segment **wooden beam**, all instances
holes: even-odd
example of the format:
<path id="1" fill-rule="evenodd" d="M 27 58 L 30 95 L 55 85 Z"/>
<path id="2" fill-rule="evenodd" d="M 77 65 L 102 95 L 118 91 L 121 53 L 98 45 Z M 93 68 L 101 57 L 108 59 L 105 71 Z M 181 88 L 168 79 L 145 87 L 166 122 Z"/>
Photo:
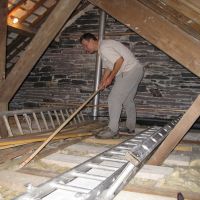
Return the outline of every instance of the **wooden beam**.
<path id="1" fill-rule="evenodd" d="M 187 17 L 184 13 L 181 13 L 175 9 L 168 5 L 162 2 L 164 1 L 160 0 L 151 0 L 153 1 L 145 0 L 138 0 L 146 6 L 148 7 L 161 16 L 162 16 L 172 23 L 174 24 L 187 33 L 197 39 L 200 40 L 200 25 L 191 19 Z M 189 22 L 191 23 L 188 23 Z"/>
<path id="2" fill-rule="evenodd" d="M 6 59 L 6 49 L 7 31 L 7 16 L 8 8 L 7 1 L 0 1 L 0 85 L 2 85 L 5 80 Z M 0 134 L 2 138 L 4 138 L 8 136 L 8 134 L 6 128 L 2 119 L 0 119 Z M 0 102 L 0 113 L 1 111 L 5 111 L 8 109 L 8 105 L 7 102 Z"/>
<path id="3" fill-rule="evenodd" d="M 6 60 L 6 47 L 7 31 L 7 1 L 0 1 L 0 84 L 1 86 L 2 82 L 5 78 L 5 74 Z"/>
<path id="4" fill-rule="evenodd" d="M 183 14 L 197 23 L 200 24 L 200 13 L 191 8 L 184 4 L 182 0 L 162 0 L 163 2 L 174 9 Z"/>
<path id="5" fill-rule="evenodd" d="M 195 10 L 199 13 L 200 13 L 200 2 L 196 0 L 181 0 L 182 3 Z"/>
<path id="6" fill-rule="evenodd" d="M 0 117 L 0 134 L 1 138 L 5 138 L 8 137 L 8 133 L 4 122 L 2 117 L 1 119 Z M 8 109 L 8 103 L 6 102 L 0 102 L 0 112 L 3 111 L 9 110 Z"/>
<path id="7" fill-rule="evenodd" d="M 200 115 L 200 95 L 199 95 L 188 110 L 186 112 L 181 119 L 167 137 L 153 155 L 148 162 L 148 164 L 155 165 L 160 165 L 181 140 L 185 135 Z"/>
<path id="8" fill-rule="evenodd" d="M 67 19 L 68 19 L 73 11 L 76 7 L 80 1 L 81 0 L 60 0 L 55 8 L 41 27 L 24 52 L 7 77 L 6 81 L 2 85 L 0 88 L 1 97 L 0 95 L 0 101 L 8 101 L 11 99 L 22 83 L 31 70 L 50 43 L 62 27 Z"/>
<path id="9" fill-rule="evenodd" d="M 109 14 L 121 22 L 153 44 L 169 55 L 189 70 L 195 74 L 200 77 L 200 59 L 199 55 L 200 49 L 200 41 L 194 38 L 181 29 L 158 14 L 149 8 L 144 5 L 138 0 L 122 0 L 124 1 L 113 0 L 112 2 L 105 0 L 88 0 L 93 4 L 104 10 Z"/>

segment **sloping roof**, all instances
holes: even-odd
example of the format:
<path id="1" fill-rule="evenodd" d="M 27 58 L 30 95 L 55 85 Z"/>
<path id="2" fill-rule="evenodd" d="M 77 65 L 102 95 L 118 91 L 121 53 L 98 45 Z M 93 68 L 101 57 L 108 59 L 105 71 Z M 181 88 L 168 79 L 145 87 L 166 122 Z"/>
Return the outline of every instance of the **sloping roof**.
<path id="1" fill-rule="evenodd" d="M 59 0 L 8 0 L 8 13 L 7 22 L 8 26 L 7 43 L 6 68 L 8 72 L 18 60 L 20 56 L 23 52 L 34 36 L 37 32 L 48 16 L 59 2 Z M 158 15 L 162 18 L 168 21 L 176 27 L 177 27 L 188 35 L 195 40 L 198 41 L 200 40 L 200 2 L 195 0 L 138 0 L 133 2 L 138 2 Z M 76 15 L 77 17 L 79 12 L 86 8 L 91 2 L 95 5 L 103 5 L 103 1 L 90 0 L 92 1 L 82 0 L 80 4 L 72 14 L 71 18 Z M 110 11 L 114 4 L 120 4 L 116 6 L 118 6 L 129 3 L 129 1 L 110 1 L 106 3 L 109 4 Z M 160 27 L 154 27 L 154 31 L 159 30 Z M 164 48 L 157 46 L 162 50 L 167 53 Z M 120 17 L 122 18 L 122 12 Z M 154 42 L 150 41 L 155 45 Z M 98 6 L 102 8 L 104 7 Z"/>
<path id="2" fill-rule="evenodd" d="M 8 13 L 7 22 L 8 26 L 7 43 L 7 69 L 10 69 L 17 61 L 22 53 L 33 37 L 37 32 L 48 16 L 60 0 L 8 0 Z M 76 15 L 79 11 L 85 8 L 88 4 L 90 3 L 86 1 L 82 1 L 75 11 L 73 12 L 72 16 Z"/>
<path id="3" fill-rule="evenodd" d="M 56 5 L 59 0 L 8 0 L 8 24 L 7 49 L 7 69 L 11 68 L 15 64 L 25 48 L 32 38 L 37 32 L 40 27 Z M 183 30 L 190 35 L 200 41 L 200 5 L 199 1 L 193 0 L 137 0 L 158 14 Z M 78 7 L 74 13 L 74 15 L 86 7 L 90 2 L 83 0 Z M 124 1 L 119 1 L 119 5 L 120 3 L 124 3 Z M 12 22 L 15 20 L 19 21 L 16 23 Z M 110 3 L 111 7 L 112 5 L 111 1 Z"/>

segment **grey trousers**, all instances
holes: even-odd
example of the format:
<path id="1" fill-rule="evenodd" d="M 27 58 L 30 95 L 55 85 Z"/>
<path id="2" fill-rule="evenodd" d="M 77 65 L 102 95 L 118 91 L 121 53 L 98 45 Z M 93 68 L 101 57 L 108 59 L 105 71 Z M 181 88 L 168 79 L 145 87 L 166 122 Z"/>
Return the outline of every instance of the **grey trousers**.
<path id="1" fill-rule="evenodd" d="M 125 72 L 115 77 L 115 82 L 111 91 L 108 98 L 109 116 L 110 120 L 108 126 L 112 131 L 117 131 L 119 127 L 119 121 L 122 109 L 122 105 L 125 109 L 127 115 L 126 126 L 129 130 L 133 130 L 135 129 L 136 121 L 136 111 L 135 107 L 134 98 L 136 94 L 138 86 L 142 79 L 144 74 L 143 65 L 142 67 L 139 63 L 138 65 L 134 67 L 135 68 L 127 72 Z"/>

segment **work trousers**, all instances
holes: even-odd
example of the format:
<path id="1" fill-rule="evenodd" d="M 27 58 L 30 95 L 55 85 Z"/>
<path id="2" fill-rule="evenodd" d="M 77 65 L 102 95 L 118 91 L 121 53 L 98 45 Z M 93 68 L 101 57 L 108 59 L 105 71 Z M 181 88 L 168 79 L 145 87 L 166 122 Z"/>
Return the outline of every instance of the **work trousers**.
<path id="1" fill-rule="evenodd" d="M 124 72 L 119 75 L 115 77 L 115 82 L 111 91 L 108 98 L 109 116 L 109 122 L 108 126 L 113 132 L 118 131 L 119 125 L 119 121 L 121 113 L 123 106 L 125 109 L 127 118 L 126 123 L 126 127 L 130 130 L 135 130 L 136 120 L 136 112 L 134 100 L 137 90 L 138 86 L 142 79 L 144 74 L 144 70 L 140 63 L 131 70 L 127 72 Z"/>

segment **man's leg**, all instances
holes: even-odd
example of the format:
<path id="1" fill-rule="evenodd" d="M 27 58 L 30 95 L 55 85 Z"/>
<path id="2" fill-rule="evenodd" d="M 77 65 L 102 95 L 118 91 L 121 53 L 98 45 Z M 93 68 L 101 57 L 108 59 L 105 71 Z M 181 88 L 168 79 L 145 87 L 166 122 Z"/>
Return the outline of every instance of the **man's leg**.
<path id="1" fill-rule="evenodd" d="M 123 105 L 125 109 L 127 117 L 126 123 L 126 127 L 131 131 L 133 131 L 135 130 L 136 120 L 136 111 L 134 99 L 137 92 L 137 90 L 138 86 L 142 79 L 144 73 L 143 70 L 137 69 L 139 70 L 135 70 L 134 74 L 135 78 L 131 81 L 132 87 L 131 85 L 128 87 L 132 88 L 129 93 L 124 102 L 123 101 Z"/>
<path id="2" fill-rule="evenodd" d="M 108 126 L 111 130 L 115 132 L 118 131 L 118 124 L 121 113 L 122 108 L 122 104 L 123 100 L 121 95 L 120 94 L 119 88 L 119 84 L 115 84 L 112 89 L 109 95 L 108 100 L 109 116 L 109 122 Z"/>
<path id="3" fill-rule="evenodd" d="M 134 99 L 135 95 L 137 91 L 137 87 L 135 87 L 131 92 L 124 102 L 123 104 L 125 109 L 127 118 L 126 121 L 126 126 L 130 131 L 134 131 L 135 130 L 136 120 L 136 111 Z"/>
<path id="4" fill-rule="evenodd" d="M 133 95 L 131 96 L 134 97 L 136 93 L 138 85 L 140 82 L 143 76 L 143 67 L 141 66 L 139 66 L 134 69 L 128 72 L 122 74 L 117 77 L 114 85 L 109 95 L 108 99 L 109 113 L 110 121 L 108 126 L 112 131 L 116 131 L 118 130 L 118 126 L 120 115 L 121 115 L 122 105 L 125 101 L 129 95 Z M 129 111 L 128 116 L 129 114 L 129 119 L 131 119 L 133 114 L 132 115 Z M 132 100 L 132 104 L 129 105 L 132 106 L 132 110 L 134 102 Z M 127 102 L 127 106 L 128 106 L 130 102 L 128 100 Z"/>

